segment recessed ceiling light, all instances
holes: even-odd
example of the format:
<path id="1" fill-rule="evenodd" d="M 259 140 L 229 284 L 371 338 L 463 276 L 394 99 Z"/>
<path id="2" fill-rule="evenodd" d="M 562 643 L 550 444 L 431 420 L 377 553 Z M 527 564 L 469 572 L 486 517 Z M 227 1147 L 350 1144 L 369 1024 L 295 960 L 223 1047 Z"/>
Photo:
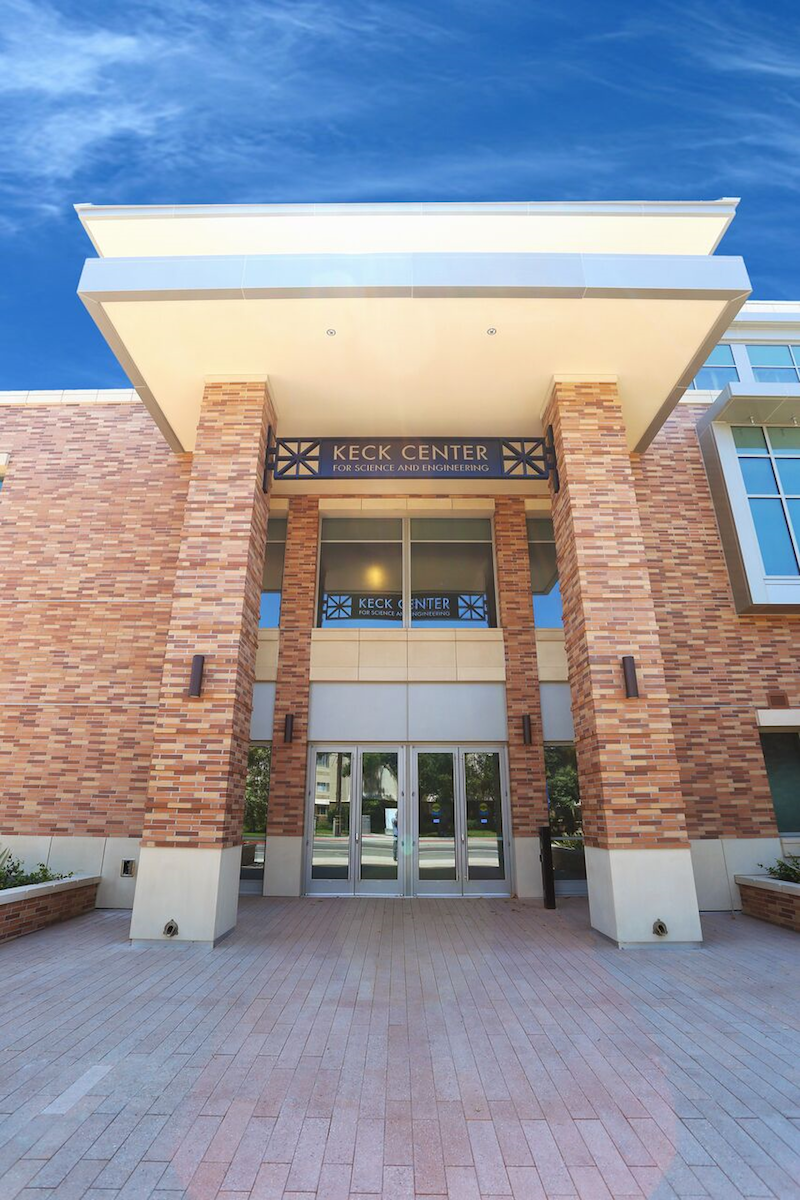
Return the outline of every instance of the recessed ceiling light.
<path id="1" fill-rule="evenodd" d="M 494 327 L 490 327 L 486 330 L 487 334 L 487 335 L 492 336 L 496 335 L 497 331 L 498 330 Z"/>
<path id="2" fill-rule="evenodd" d="M 328 328 L 326 331 L 327 336 L 331 337 L 336 336 L 336 329 L 332 328 Z"/>

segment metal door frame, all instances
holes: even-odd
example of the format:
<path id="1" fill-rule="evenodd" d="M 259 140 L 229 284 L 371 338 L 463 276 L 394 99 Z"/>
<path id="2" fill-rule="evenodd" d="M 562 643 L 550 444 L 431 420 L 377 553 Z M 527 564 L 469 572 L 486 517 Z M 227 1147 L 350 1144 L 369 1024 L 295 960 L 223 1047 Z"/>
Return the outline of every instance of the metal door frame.
<path id="1" fill-rule="evenodd" d="M 509 896 L 514 894 L 509 780 L 507 747 L 501 743 L 382 743 L 320 742 L 308 746 L 303 878 L 304 894 L 335 896 L 371 895 L 401 898 L 417 896 L 426 897 Z M 384 886 L 394 881 L 359 881 L 362 796 L 362 761 L 364 752 L 397 753 L 398 767 L 398 878 L 394 889 Z M 418 754 L 427 752 L 452 754 L 454 767 L 454 807 L 456 880 L 419 882 L 419 862 Z M 493 752 L 499 755 L 505 876 L 503 880 L 469 880 L 466 838 L 466 785 L 464 755 L 476 751 Z M 348 857 L 348 879 L 344 881 L 311 879 L 315 816 L 316 757 L 318 753 L 351 754 L 350 831 Z"/>
<path id="2" fill-rule="evenodd" d="M 410 799 L 412 838 L 411 875 L 408 894 L 418 896 L 444 896 L 457 897 L 494 895 L 509 896 L 513 894 L 513 865 L 511 852 L 509 787 L 507 749 L 502 743 L 428 744 L 409 745 L 410 785 L 407 790 Z M 454 761 L 454 820 L 456 879 L 452 881 L 419 881 L 419 826 L 418 755 L 425 752 L 436 753 L 451 753 Z M 469 880 L 468 875 L 468 863 L 466 837 L 466 783 L 464 759 L 465 753 L 476 752 L 498 753 L 500 771 L 501 809 L 505 878 L 501 880 Z"/>
<path id="3" fill-rule="evenodd" d="M 304 838 L 304 894 L 339 896 L 372 895 L 399 897 L 406 895 L 408 886 L 405 848 L 408 836 L 405 780 L 406 774 L 406 747 L 401 743 L 347 743 L 321 742 L 309 744 L 307 766 L 307 789 Z M 398 881 L 360 880 L 361 819 L 362 807 L 362 763 L 364 751 L 395 753 L 398 762 Z M 316 757 L 320 753 L 351 754 L 350 827 L 348 849 L 348 878 L 342 881 L 312 878 L 315 813 Z"/>
<path id="4" fill-rule="evenodd" d="M 324 743 L 310 744 L 308 748 L 306 814 L 305 818 L 304 873 L 304 894 L 350 896 L 354 895 L 354 841 L 353 837 L 354 821 L 357 814 L 356 792 L 357 746 L 351 743 Z M 315 820 L 316 757 L 318 753 L 350 753 L 351 759 L 350 830 L 348 845 L 348 878 L 338 886 L 339 880 L 312 879 L 313 844 Z"/>
<path id="5" fill-rule="evenodd" d="M 357 807 L 356 811 L 357 825 L 351 832 L 351 870 L 354 895 L 376 895 L 392 897 L 402 897 L 406 895 L 406 877 L 404 848 L 407 822 L 405 793 L 406 756 L 404 744 L 380 744 L 362 743 L 357 746 L 357 772 L 356 779 Z M 398 765 L 398 810 L 397 881 L 368 880 L 360 880 L 361 825 L 363 790 L 363 776 L 362 765 L 364 753 L 396 753 Z"/>

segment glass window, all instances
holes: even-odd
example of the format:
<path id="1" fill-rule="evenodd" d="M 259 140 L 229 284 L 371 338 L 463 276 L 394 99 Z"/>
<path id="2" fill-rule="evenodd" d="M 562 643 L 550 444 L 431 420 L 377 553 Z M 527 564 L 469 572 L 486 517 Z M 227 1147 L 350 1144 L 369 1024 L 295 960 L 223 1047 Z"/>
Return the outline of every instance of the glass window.
<path id="1" fill-rule="evenodd" d="M 241 867 L 240 878 L 250 880 L 263 881 L 265 851 L 267 811 L 270 781 L 271 745 L 253 744 L 249 747 L 245 794 Z"/>
<path id="2" fill-rule="evenodd" d="M 413 627 L 452 627 L 493 628 L 497 625 L 495 605 L 491 523 L 488 519 L 442 519 L 412 518 L 410 522 L 411 589 L 410 600 L 410 622 Z"/>
<path id="3" fill-rule="evenodd" d="M 766 574 L 770 576 L 798 576 L 800 572 L 800 427 L 735 426 L 732 431 Z"/>
<path id="4" fill-rule="evenodd" d="M 734 443 L 738 451 L 746 451 L 750 453 L 768 454 L 768 450 L 764 430 L 759 426 L 732 427 Z"/>
<path id="5" fill-rule="evenodd" d="M 800 348 L 782 345 L 761 344 L 763 345 L 747 345 L 747 351 L 755 379 L 760 382 L 797 384 L 798 380 L 798 366 L 800 359 L 795 353 Z"/>
<path id="6" fill-rule="evenodd" d="M 318 622 L 321 627 L 399 628 L 404 626 L 489 628 L 497 625 L 492 546 L 492 528 L 490 519 L 455 518 L 451 519 L 326 518 L 322 520 Z M 403 557 L 408 546 L 408 561 Z M 409 562 L 404 576 L 404 561 Z"/>
<path id="7" fill-rule="evenodd" d="M 321 532 L 318 625 L 322 627 L 346 627 L 395 628 L 402 625 L 402 536 L 402 519 L 360 518 L 323 518 Z"/>
<path id="8" fill-rule="evenodd" d="M 800 734 L 793 732 L 770 732 L 761 734 L 761 741 L 773 803 L 778 831 L 782 834 L 800 834 Z"/>
<path id="9" fill-rule="evenodd" d="M 548 518 L 528 518 L 527 524 L 529 555 L 532 584 L 534 623 L 538 628 L 563 628 L 563 615 L 552 520 Z"/>
<path id="10" fill-rule="evenodd" d="M 696 390 L 709 390 L 720 391 L 730 382 L 739 381 L 739 374 L 734 362 L 732 350 L 729 345 L 721 344 L 714 348 L 703 366 L 690 384 L 690 388 Z"/>
<path id="11" fill-rule="evenodd" d="M 281 594 L 284 566 L 287 518 L 283 517 L 270 517 L 268 522 L 267 545 L 262 585 L 259 628 L 277 628 L 280 622 Z"/>
<path id="12" fill-rule="evenodd" d="M 779 498 L 774 499 L 751 499 L 750 503 L 766 574 L 771 575 L 798 575 L 798 567 L 790 537 L 785 513 Z"/>

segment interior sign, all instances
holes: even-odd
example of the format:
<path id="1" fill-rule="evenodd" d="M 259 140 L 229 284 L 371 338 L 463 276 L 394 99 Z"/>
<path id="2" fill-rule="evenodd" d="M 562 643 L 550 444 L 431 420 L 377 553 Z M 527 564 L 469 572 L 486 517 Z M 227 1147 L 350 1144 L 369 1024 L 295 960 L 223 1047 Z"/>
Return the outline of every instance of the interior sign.
<path id="1" fill-rule="evenodd" d="M 548 479 L 552 474 L 557 482 L 552 431 L 548 430 L 545 438 L 468 438 L 450 437 L 428 438 L 349 438 L 279 439 L 269 446 L 267 467 L 277 479 L 299 480 L 310 479 L 327 480 L 377 478 L 409 478 Z"/>

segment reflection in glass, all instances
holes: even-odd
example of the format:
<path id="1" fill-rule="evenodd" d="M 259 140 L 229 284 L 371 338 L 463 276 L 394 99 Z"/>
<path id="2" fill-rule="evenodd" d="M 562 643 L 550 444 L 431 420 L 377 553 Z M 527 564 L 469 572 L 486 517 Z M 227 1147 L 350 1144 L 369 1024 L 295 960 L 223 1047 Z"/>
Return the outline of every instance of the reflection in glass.
<path id="1" fill-rule="evenodd" d="M 314 819 L 311 879 L 346 880 L 349 876 L 350 814 L 352 754 L 339 752 L 321 752 L 316 754 L 314 788 Z"/>
<path id="2" fill-rule="evenodd" d="M 780 499 L 750 499 L 750 505 L 766 574 L 773 575 L 795 576 L 799 574 L 797 562 L 789 535 L 786 519 Z"/>
<path id="3" fill-rule="evenodd" d="M 365 880 L 398 880 L 398 815 L 399 811 L 398 770 L 398 753 L 389 751 L 363 752 L 362 760 L 361 844 L 361 860 L 360 879 Z"/>
<path id="4" fill-rule="evenodd" d="M 499 754 L 495 752 L 472 751 L 464 754 L 466 799 L 467 872 L 469 880 L 505 879 Z"/>
<path id="5" fill-rule="evenodd" d="M 529 558 L 533 598 L 534 624 L 540 628 L 563 628 L 563 614 L 552 520 L 548 518 L 528 518 L 527 523 Z"/>
<path id="6" fill-rule="evenodd" d="M 576 755 L 574 745 L 566 743 L 545 744 L 545 770 L 555 879 L 586 879 L 582 823 Z"/>
<path id="7" fill-rule="evenodd" d="M 739 460 L 748 495 L 777 494 L 778 489 L 773 469 L 769 458 L 743 458 Z"/>
<path id="8" fill-rule="evenodd" d="M 456 868 L 455 814 L 454 803 L 454 755 L 449 752 L 429 752 L 418 754 L 418 868 L 420 881 L 442 880 L 453 881 L 457 879 Z"/>
<path id="9" fill-rule="evenodd" d="M 263 881 L 265 853 L 266 825 L 270 775 L 271 746 L 254 744 L 249 747 L 245 794 L 241 867 L 240 878 Z"/>
<path id="10" fill-rule="evenodd" d="M 800 496 L 800 457 L 796 458 L 777 458 L 777 465 L 783 489 L 787 496 Z"/>
<path id="11" fill-rule="evenodd" d="M 322 627 L 365 627 L 370 628 L 395 627 L 402 624 L 402 546 L 401 542 L 362 542 L 322 543 L 320 551 L 320 585 L 318 625 Z"/>
<path id="12" fill-rule="evenodd" d="M 721 367 L 705 366 L 697 373 L 692 385 L 699 390 L 722 390 L 728 383 L 739 381 L 738 372 L 735 367 Z"/>
<path id="13" fill-rule="evenodd" d="M 761 366 L 768 367 L 793 367 L 793 362 L 788 345 L 760 344 L 747 345 L 747 351 L 750 362 L 753 367 Z"/>
<path id="14" fill-rule="evenodd" d="M 462 625 L 478 628 L 494 627 L 496 622 L 493 573 L 491 520 L 484 518 L 412 518 L 410 522 L 411 550 L 411 624 L 417 627 L 452 627 Z"/>
<path id="15" fill-rule="evenodd" d="M 745 451 L 749 453 L 757 452 L 767 454 L 767 446 L 763 431 L 760 426 L 733 426 L 732 430 L 735 447 L 741 452 Z"/>

